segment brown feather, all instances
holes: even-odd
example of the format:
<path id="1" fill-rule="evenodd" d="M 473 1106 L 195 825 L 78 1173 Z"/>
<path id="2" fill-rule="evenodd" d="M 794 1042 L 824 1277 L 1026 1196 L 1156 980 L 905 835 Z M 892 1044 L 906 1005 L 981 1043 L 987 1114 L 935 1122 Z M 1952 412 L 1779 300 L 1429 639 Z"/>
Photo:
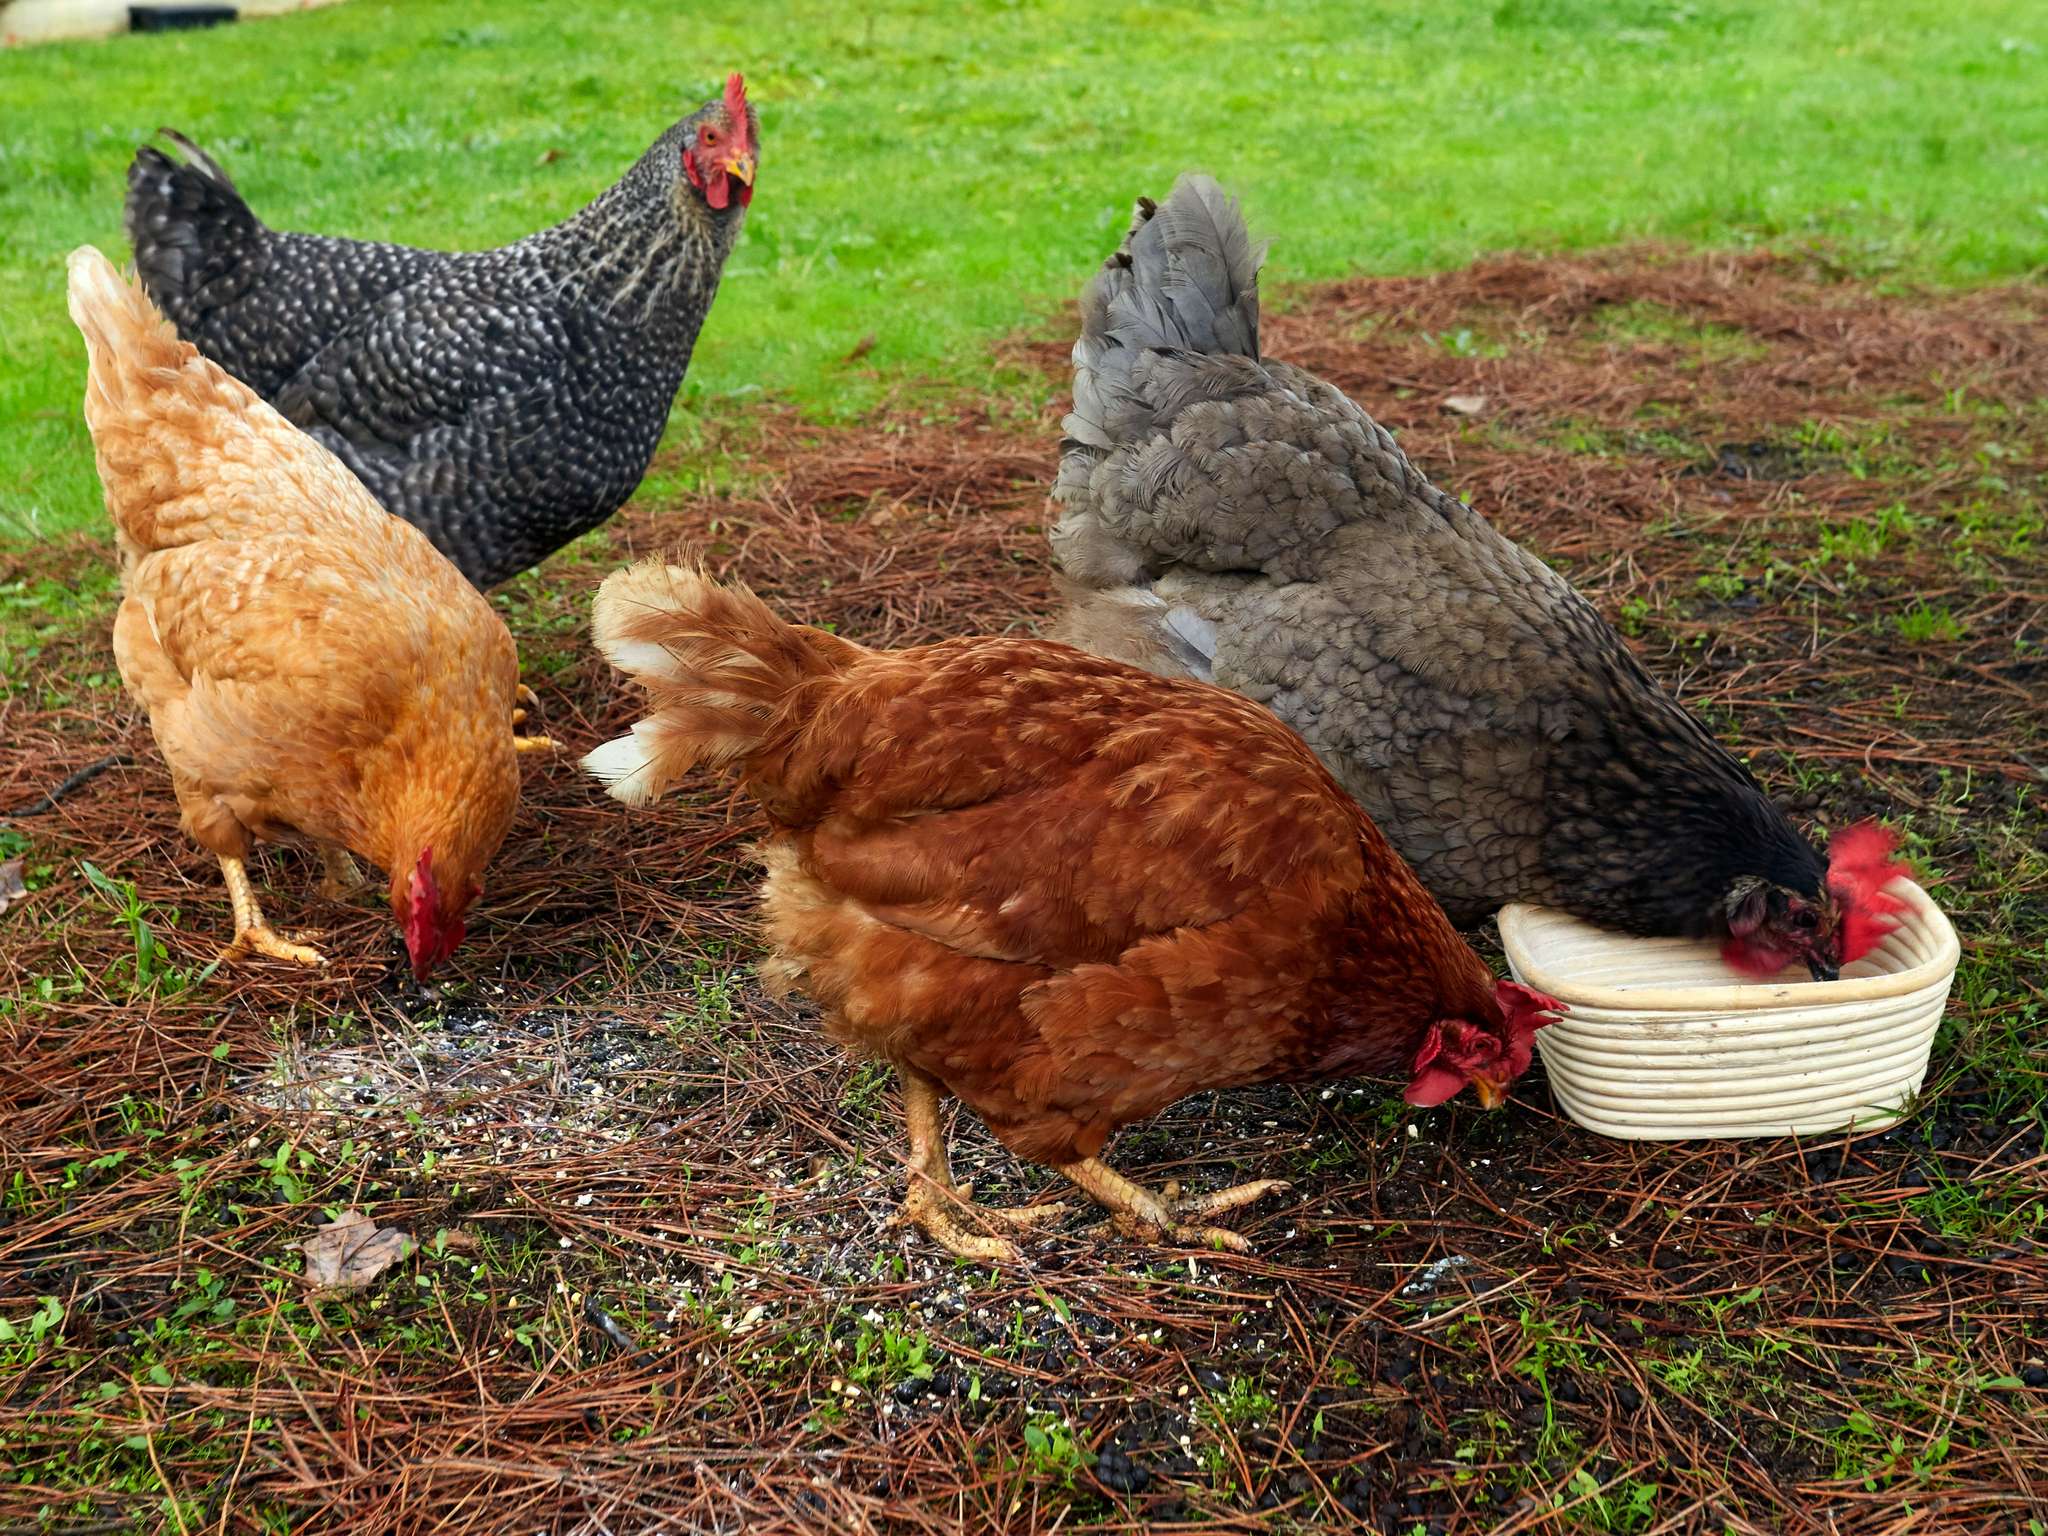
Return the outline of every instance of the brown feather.
<path id="1" fill-rule="evenodd" d="M 722 676 L 749 741 L 728 759 L 770 816 L 763 904 L 771 981 L 808 991 L 846 1047 L 926 1072 L 964 1099 L 1021 1155 L 1058 1164 L 1094 1155 L 1114 1129 L 1202 1089 L 1361 1072 L 1407 1075 L 1429 1025 L 1448 1016 L 1500 1029 L 1491 974 L 1312 751 L 1263 708 L 1213 686 L 1168 680 L 1055 643 L 1025 638 L 965 639 L 898 652 L 873 652 L 785 624 L 778 645 L 765 606 L 689 572 L 659 582 L 644 568 L 609 581 L 677 604 L 665 628 L 644 605 L 633 636 L 656 709 L 634 734 L 668 744 L 652 775 L 714 754 L 688 742 L 703 681 L 691 659 L 729 645 L 776 662 Z M 619 648 L 600 608 L 600 642 Z"/>

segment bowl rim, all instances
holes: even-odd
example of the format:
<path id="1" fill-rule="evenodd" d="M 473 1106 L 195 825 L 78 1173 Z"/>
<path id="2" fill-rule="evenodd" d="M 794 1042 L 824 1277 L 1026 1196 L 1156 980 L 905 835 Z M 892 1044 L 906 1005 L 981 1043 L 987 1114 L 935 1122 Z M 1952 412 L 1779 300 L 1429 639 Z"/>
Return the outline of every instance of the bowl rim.
<path id="1" fill-rule="evenodd" d="M 1503 946 L 1522 982 L 1561 1001 L 1620 1013 L 1697 1012 L 1726 1013 L 1791 1008 L 1812 1008 L 1893 998 L 1947 981 L 1959 966 L 1961 942 L 1946 914 L 1918 884 L 1902 876 L 1886 888 L 1905 899 L 1921 921 L 1933 929 L 1937 949 L 1933 957 L 1906 970 L 1844 981 L 1747 983 L 1728 986 L 1654 987 L 1627 989 L 1572 982 L 1530 962 L 1522 927 L 1538 914 L 1558 910 L 1514 902 L 1501 908 L 1497 920 Z M 1613 934 L 1618 941 L 1629 942 L 1632 936 Z"/>

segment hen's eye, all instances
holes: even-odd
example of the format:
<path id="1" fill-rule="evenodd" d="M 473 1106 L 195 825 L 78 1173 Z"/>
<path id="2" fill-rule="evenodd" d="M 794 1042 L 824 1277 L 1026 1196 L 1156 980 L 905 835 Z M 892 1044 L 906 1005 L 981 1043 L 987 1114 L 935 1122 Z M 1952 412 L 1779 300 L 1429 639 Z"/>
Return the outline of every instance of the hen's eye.
<path id="1" fill-rule="evenodd" d="M 1792 915 L 1795 925 L 1802 929 L 1811 930 L 1818 926 L 1818 915 L 1811 909 L 1800 909 Z"/>
<path id="2" fill-rule="evenodd" d="M 717 145 L 719 135 L 715 129 L 707 127 L 703 132 L 703 141 L 708 148 Z"/>

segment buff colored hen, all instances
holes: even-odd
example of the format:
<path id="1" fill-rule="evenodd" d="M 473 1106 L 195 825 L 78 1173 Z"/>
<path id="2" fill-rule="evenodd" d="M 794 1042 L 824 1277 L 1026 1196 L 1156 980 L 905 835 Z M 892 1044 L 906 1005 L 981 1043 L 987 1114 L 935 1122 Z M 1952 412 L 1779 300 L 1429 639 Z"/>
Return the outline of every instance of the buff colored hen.
<path id="1" fill-rule="evenodd" d="M 421 980 L 458 944 L 484 869 L 508 830 L 520 791 L 513 726 L 518 689 L 514 645 L 501 619 L 417 529 L 388 515 L 338 460 L 184 341 L 96 249 L 82 248 L 69 259 L 69 306 L 90 354 L 84 409 L 121 555 L 124 594 L 114 628 L 115 655 L 127 689 L 143 704 L 170 770 L 186 833 L 219 859 L 235 912 L 235 951 L 316 966 L 324 957 L 275 933 L 261 913 L 245 865 L 258 840 L 318 845 L 333 888 L 358 880 L 350 854 L 366 857 L 388 873 L 390 901 Z"/>

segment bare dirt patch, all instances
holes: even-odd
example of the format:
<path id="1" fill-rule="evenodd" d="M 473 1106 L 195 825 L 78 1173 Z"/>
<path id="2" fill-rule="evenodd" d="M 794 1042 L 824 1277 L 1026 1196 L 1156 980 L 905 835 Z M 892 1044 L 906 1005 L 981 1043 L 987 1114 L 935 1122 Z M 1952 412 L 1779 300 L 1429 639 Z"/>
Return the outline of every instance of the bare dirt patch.
<path id="1" fill-rule="evenodd" d="M 894 1085 L 839 1060 L 802 1014 L 762 998 L 748 972 L 749 809 L 716 784 L 629 818 L 558 761 L 528 767 L 528 799 L 452 987 L 429 997 L 410 983 L 385 914 L 316 903 L 311 868 L 272 856 L 275 916 L 326 930 L 332 974 L 206 968 L 227 913 L 210 863 L 185 845 L 146 729 L 108 680 L 104 616 L 43 639 L 0 710 L 0 807 L 23 808 L 109 756 L 126 756 L 0 832 L 34 889 L 0 917 L 8 998 L 0 1017 L 0 1451 L 0 1524 L 61 1529 L 451 1531 L 1123 1529 L 2008 1532 L 2048 1516 L 2048 1257 L 2043 1257 L 2042 946 L 2048 935 L 2048 820 L 2041 813 L 2048 300 L 2039 289 L 1887 296 L 1802 259 L 1635 251 L 1561 260 L 1497 259 L 1442 278 L 1360 281 L 1286 295 L 1264 343 L 1351 390 L 1435 476 L 1561 564 L 1803 815 L 1900 817 L 1958 915 L 1970 950 L 1923 1113 L 1887 1134 L 1804 1144 L 1620 1146 L 1572 1129 L 1533 1075 L 1507 1112 L 1411 1111 L 1371 1084 L 1203 1097 L 1121 1138 L 1118 1162 L 1155 1180 L 1289 1176 L 1297 1191 L 1246 1223 L 1257 1257 L 1160 1254 L 1071 1221 L 1013 1274 L 964 1271 L 887 1223 L 902 1182 Z M 620 553 L 692 544 L 795 615 L 886 645 L 1039 624 L 1051 600 L 1043 534 L 1064 339 L 1015 345 L 1052 380 L 1041 420 L 1000 419 L 978 405 L 827 430 L 767 411 L 720 428 L 747 466 L 745 489 L 633 507 L 599 548 L 519 584 L 506 600 L 554 734 L 581 748 L 620 725 L 629 704 L 581 639 L 590 586 Z M 358 1297 L 310 1296 L 297 1244 L 351 1205 L 422 1244 Z M 990 1200 L 1026 1197 L 1046 1184 L 963 1123 L 957 1160 Z M 0 579 L 87 581 L 100 557 L 87 545 L 21 558 Z"/>

